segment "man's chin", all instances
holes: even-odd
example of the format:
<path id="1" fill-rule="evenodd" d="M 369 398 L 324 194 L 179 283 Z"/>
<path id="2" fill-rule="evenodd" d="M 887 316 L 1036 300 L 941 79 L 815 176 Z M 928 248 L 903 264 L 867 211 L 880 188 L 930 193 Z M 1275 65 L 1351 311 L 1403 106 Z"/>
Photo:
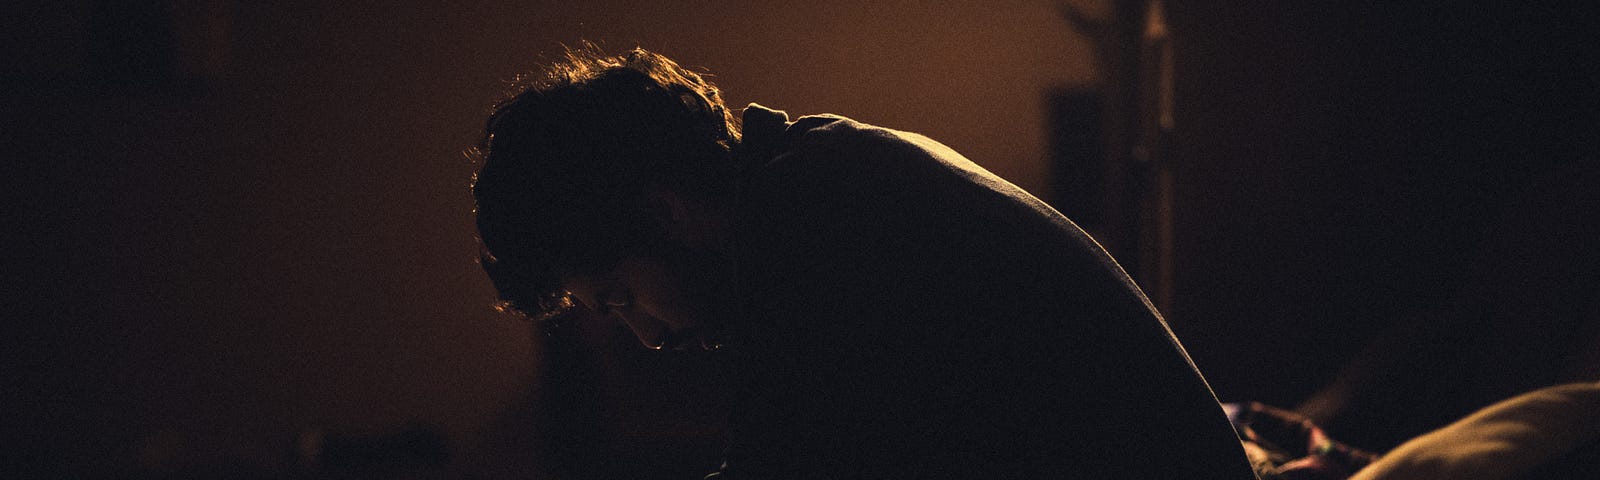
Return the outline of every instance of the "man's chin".
<path id="1" fill-rule="evenodd" d="M 693 327 L 673 332 L 664 342 L 661 349 L 683 352 L 690 351 L 716 351 L 723 348 L 721 336 L 713 330 L 701 327 Z"/>

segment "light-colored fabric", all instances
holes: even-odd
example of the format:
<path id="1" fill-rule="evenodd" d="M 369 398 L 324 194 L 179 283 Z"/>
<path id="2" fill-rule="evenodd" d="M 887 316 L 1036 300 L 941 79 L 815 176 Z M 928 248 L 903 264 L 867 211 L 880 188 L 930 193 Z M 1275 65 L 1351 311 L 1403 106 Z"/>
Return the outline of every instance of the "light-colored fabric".
<path id="1" fill-rule="evenodd" d="M 1452 424 L 1408 441 L 1386 454 L 1379 460 L 1353 475 L 1349 480 L 1512 479 L 1591 440 L 1600 437 L 1600 383 L 1579 383 L 1548 387 L 1511 398 L 1482 409 Z"/>

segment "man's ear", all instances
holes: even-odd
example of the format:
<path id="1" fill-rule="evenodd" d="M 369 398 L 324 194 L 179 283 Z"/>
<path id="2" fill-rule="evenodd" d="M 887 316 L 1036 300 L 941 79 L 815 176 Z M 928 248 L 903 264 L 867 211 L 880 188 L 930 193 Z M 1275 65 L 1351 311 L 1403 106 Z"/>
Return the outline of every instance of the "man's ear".
<path id="1" fill-rule="evenodd" d="M 697 202 L 682 194 L 664 187 L 655 187 L 645 193 L 646 208 L 652 221 L 666 234 L 670 240 L 680 245 L 694 247 L 706 247 L 716 245 L 724 234 L 726 219 L 722 218 L 722 211 L 712 206 Z"/>
<path id="2" fill-rule="evenodd" d="M 654 187 L 645 193 L 646 209 L 652 221 L 673 240 L 681 243 L 686 238 L 694 236 L 690 231 L 694 223 L 691 218 L 693 214 L 685 198 L 680 194 L 664 187 Z"/>

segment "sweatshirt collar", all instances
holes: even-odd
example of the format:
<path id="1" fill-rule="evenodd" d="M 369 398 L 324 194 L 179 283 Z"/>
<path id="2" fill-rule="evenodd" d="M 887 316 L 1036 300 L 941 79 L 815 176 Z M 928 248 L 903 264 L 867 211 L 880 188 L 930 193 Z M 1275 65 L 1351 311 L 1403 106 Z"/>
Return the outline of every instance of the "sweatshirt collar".
<path id="1" fill-rule="evenodd" d="M 772 109 L 751 102 L 744 110 L 742 116 L 742 134 L 738 149 L 740 161 L 746 168 L 766 162 L 775 154 L 790 123 L 788 115 L 784 111 Z"/>

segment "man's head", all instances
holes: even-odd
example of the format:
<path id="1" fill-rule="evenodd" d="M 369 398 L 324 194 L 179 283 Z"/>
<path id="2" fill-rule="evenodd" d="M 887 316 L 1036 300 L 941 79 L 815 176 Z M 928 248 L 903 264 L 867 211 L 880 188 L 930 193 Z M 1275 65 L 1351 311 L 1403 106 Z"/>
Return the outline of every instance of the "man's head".
<path id="1" fill-rule="evenodd" d="M 657 281 L 684 281 L 671 287 L 679 297 L 704 295 L 703 281 L 683 278 L 685 269 L 706 261 L 708 222 L 731 197 L 735 167 L 729 150 L 739 139 L 739 128 L 711 83 L 662 56 L 639 49 L 611 57 L 588 45 L 547 68 L 542 76 L 525 80 L 511 98 L 498 104 L 487 123 L 485 138 L 477 151 L 482 164 L 475 179 L 476 218 L 483 249 L 481 263 L 494 283 L 505 308 L 543 319 L 561 314 L 577 300 L 600 312 L 623 298 L 595 298 L 583 284 L 610 283 L 621 272 L 652 274 Z M 649 345 L 636 320 L 621 315 Z M 586 290 L 576 298 L 568 291 Z"/>

